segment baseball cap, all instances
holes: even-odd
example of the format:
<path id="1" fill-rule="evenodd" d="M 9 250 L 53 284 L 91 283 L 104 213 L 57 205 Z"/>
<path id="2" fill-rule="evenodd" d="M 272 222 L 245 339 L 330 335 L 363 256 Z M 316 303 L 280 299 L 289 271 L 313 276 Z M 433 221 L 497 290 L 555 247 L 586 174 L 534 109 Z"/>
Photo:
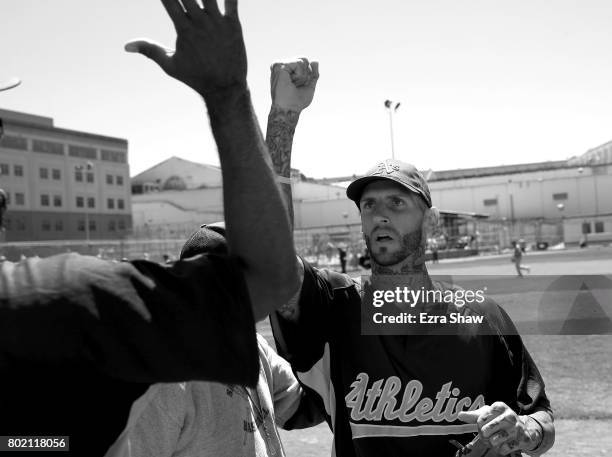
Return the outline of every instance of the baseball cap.
<path id="1" fill-rule="evenodd" d="M 374 181 L 382 179 L 387 179 L 396 182 L 409 190 L 421 196 L 430 209 L 432 205 L 430 190 L 424 177 L 417 169 L 414 165 L 406 163 L 393 159 L 388 159 L 380 162 L 366 173 L 363 177 L 357 179 L 350 184 L 346 191 L 347 197 L 355 202 L 359 208 L 359 201 L 364 190 L 367 185 Z"/>
<path id="2" fill-rule="evenodd" d="M 212 224 L 204 224 L 197 230 L 191 234 L 187 241 L 183 246 L 180 253 L 181 260 L 205 253 L 222 254 L 227 254 L 228 250 L 225 235 L 225 226 L 224 222 L 217 222 Z"/>

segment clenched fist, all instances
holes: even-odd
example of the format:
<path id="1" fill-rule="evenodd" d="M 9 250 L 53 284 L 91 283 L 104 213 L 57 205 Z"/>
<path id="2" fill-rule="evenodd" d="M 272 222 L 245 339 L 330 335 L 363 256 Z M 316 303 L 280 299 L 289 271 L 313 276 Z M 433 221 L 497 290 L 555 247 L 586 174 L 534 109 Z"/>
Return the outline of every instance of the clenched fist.
<path id="1" fill-rule="evenodd" d="M 319 79 L 318 62 L 310 62 L 305 58 L 301 58 L 295 61 L 284 63 L 274 63 L 271 67 L 271 85 L 272 105 L 285 110 L 300 112 L 312 102 L 318 78 Z"/>

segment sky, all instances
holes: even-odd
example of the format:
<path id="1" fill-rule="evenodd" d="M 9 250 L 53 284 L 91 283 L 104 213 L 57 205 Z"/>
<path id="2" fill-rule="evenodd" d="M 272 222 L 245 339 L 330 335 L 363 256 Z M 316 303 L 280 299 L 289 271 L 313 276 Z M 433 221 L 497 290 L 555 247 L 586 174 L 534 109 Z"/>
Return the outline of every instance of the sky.
<path id="1" fill-rule="evenodd" d="M 255 110 L 264 131 L 270 105 L 269 66 L 275 61 L 303 56 L 320 62 L 320 78 L 313 103 L 301 116 L 294 141 L 292 166 L 312 177 L 344 176 L 364 172 L 378 161 L 391 156 L 389 117 L 384 105 L 386 98 L 402 104 L 394 116 L 395 156 L 422 169 L 439 170 L 566 159 L 612 139 L 612 3 L 608 0 L 463 0 L 377 0 L 294 1 L 290 0 L 241 0 L 239 7 L 249 62 L 249 82 Z M 19 88 L 0 94 L 0 107 L 54 118 L 56 126 L 128 139 L 132 176 L 172 156 L 215 165 L 219 163 L 203 102 L 194 91 L 165 75 L 154 63 L 141 56 L 123 52 L 124 42 L 143 36 L 174 47 L 175 31 L 159 0 L 109 0 L 94 2 L 74 0 L 2 0 L 0 20 L 0 79 L 18 76 L 24 81 Z"/>

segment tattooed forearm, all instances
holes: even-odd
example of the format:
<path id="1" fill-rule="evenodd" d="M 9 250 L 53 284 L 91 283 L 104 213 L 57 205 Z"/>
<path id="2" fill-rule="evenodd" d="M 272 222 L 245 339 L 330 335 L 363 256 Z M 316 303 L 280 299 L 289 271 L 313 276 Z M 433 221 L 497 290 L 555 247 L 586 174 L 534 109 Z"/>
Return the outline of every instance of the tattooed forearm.
<path id="1" fill-rule="evenodd" d="M 274 170 L 278 175 L 286 178 L 290 178 L 291 172 L 291 154 L 294 134 L 299 118 L 299 112 L 284 109 L 273 105 L 268 118 L 266 141 L 272 161 Z M 293 225 L 293 210 L 291 184 L 283 182 L 281 186 L 283 193 L 289 212 L 291 224 Z"/>
<path id="2" fill-rule="evenodd" d="M 266 140 L 276 173 L 281 176 L 290 177 L 290 171 L 291 153 L 294 133 L 299 119 L 299 113 L 294 111 L 284 109 L 276 106 L 272 106 L 268 119 Z"/>
<path id="3" fill-rule="evenodd" d="M 546 410 L 540 410 L 525 417 L 528 418 L 528 431 L 527 435 L 531 435 L 532 443 L 536 443 L 535 448 L 532 444 L 531 448 L 525 450 L 531 455 L 540 455 L 548 451 L 553 446 L 555 439 L 555 435 L 554 420 L 551 414 Z"/>

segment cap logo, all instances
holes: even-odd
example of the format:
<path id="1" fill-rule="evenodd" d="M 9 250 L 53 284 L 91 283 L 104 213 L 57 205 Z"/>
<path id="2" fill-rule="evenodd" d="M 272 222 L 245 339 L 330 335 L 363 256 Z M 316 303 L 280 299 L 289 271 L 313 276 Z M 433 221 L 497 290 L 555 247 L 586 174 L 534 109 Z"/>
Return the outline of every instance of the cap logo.
<path id="1" fill-rule="evenodd" d="M 393 161 L 388 159 L 383 162 L 380 162 L 377 166 L 378 170 L 373 174 L 382 174 L 386 172 L 386 174 L 392 174 L 395 172 L 400 170 L 400 168 L 398 164 L 393 162 Z"/>

